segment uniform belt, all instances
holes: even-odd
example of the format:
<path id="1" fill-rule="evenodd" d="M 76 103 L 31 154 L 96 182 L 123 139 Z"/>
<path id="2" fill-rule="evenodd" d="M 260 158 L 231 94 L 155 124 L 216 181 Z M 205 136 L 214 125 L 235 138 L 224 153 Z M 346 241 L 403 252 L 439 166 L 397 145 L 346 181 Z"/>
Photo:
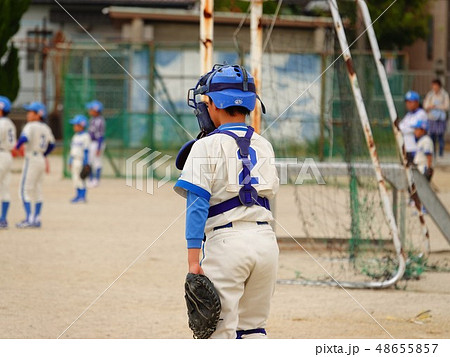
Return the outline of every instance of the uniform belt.
<path id="1" fill-rule="evenodd" d="M 231 221 L 230 223 L 220 226 L 214 227 L 213 230 L 214 231 L 225 228 L 231 228 L 233 227 L 233 223 Z M 258 225 L 263 225 L 270 224 L 266 221 L 256 221 L 255 223 Z"/>

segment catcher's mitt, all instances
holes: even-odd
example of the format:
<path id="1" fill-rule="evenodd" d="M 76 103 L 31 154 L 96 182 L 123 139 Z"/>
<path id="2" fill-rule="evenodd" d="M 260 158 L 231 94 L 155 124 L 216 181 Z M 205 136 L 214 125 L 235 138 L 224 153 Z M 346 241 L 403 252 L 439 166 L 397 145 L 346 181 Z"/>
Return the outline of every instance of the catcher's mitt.
<path id="1" fill-rule="evenodd" d="M 80 173 L 80 178 L 83 180 L 89 176 L 91 174 L 92 170 L 90 165 L 89 164 L 85 164 L 82 169 Z"/>
<path id="2" fill-rule="evenodd" d="M 216 329 L 221 310 L 221 305 L 220 298 L 213 284 L 205 275 L 188 273 L 186 277 L 185 288 L 185 298 L 187 306 L 189 322 L 189 326 L 193 333 L 194 338 L 201 339 L 208 339 Z"/>

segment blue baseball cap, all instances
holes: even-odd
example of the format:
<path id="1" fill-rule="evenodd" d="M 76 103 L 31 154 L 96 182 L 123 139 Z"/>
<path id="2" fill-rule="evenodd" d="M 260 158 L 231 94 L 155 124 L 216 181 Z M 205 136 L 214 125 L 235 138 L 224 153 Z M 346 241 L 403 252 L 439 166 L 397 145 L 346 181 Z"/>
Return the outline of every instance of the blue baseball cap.
<path id="1" fill-rule="evenodd" d="M 88 119 L 83 115 L 77 115 L 69 121 L 70 124 L 75 125 L 80 125 L 84 127 L 86 127 L 88 122 Z"/>
<path id="2" fill-rule="evenodd" d="M 2 110 L 5 115 L 9 113 L 11 109 L 11 104 L 10 100 L 6 97 L 4 96 L 0 96 L 0 110 Z"/>
<path id="3" fill-rule="evenodd" d="M 254 110 L 256 99 L 256 95 L 254 87 L 254 78 L 248 73 L 243 73 L 244 69 L 242 67 L 225 65 L 212 74 L 208 89 L 206 93 L 213 101 L 217 108 L 222 109 L 233 106 L 239 106 L 244 107 L 250 111 Z M 247 86 L 252 87 L 253 90 L 244 91 L 242 88 L 246 76 Z"/>
<path id="4" fill-rule="evenodd" d="M 419 119 L 421 120 L 417 120 L 415 124 L 412 127 L 416 129 L 422 129 L 428 132 L 429 126 L 428 120 L 423 120 Z"/>
<path id="5" fill-rule="evenodd" d="M 96 100 L 94 100 L 92 101 L 87 103 L 86 105 L 86 109 L 89 110 L 94 110 L 100 113 L 103 111 L 103 105 L 100 101 Z"/>
<path id="6" fill-rule="evenodd" d="M 420 96 L 417 92 L 413 91 L 408 91 L 405 96 L 405 101 L 418 101 L 420 100 Z"/>
<path id="7" fill-rule="evenodd" d="M 47 113 L 46 106 L 43 104 L 39 102 L 33 102 L 28 105 L 26 105 L 25 104 L 24 109 L 28 111 L 33 111 L 37 113 L 42 119 L 45 119 L 47 115 Z"/>

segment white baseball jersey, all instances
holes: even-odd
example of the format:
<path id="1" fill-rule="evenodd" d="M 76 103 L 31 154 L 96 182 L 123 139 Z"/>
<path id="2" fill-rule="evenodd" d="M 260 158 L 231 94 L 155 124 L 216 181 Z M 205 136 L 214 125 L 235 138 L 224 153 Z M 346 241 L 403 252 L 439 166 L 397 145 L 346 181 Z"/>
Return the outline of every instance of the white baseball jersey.
<path id="1" fill-rule="evenodd" d="M 71 144 L 70 155 L 74 160 L 78 160 L 83 161 L 85 156 L 85 150 L 89 150 L 89 147 L 91 142 L 91 138 L 88 132 L 81 132 L 79 133 L 75 133 L 73 137 L 72 136 Z"/>
<path id="2" fill-rule="evenodd" d="M 416 164 L 420 172 L 423 173 L 425 172 L 425 168 L 428 167 L 428 162 L 427 155 L 433 155 L 434 147 L 433 143 L 431 139 L 428 135 L 424 135 L 418 140 L 416 154 L 414 158 L 414 164 Z"/>
<path id="3" fill-rule="evenodd" d="M 215 134 L 198 140 L 194 145 L 188 157 L 181 175 L 174 189 L 179 194 L 186 198 L 186 189 L 194 192 L 207 199 L 212 206 L 237 196 L 242 186 L 243 174 L 243 165 L 238 153 L 239 149 L 234 139 L 226 134 Z M 251 139 L 249 154 L 252 165 L 251 175 L 252 179 L 252 185 L 257 191 L 259 196 L 272 199 L 278 190 L 279 182 L 277 171 L 274 162 L 274 152 L 271 144 L 255 132 Z M 250 207 L 240 206 L 208 219 L 205 228 L 205 232 L 211 231 L 214 227 L 237 221 L 273 221 L 272 212 L 256 204 Z M 246 127 L 239 127 L 227 126 L 226 130 L 232 131 L 239 136 L 244 136 L 246 132 Z"/>
<path id="4" fill-rule="evenodd" d="M 400 123 L 399 128 L 403 135 L 406 152 L 415 152 L 417 148 L 416 146 L 416 142 L 414 134 L 414 126 L 418 120 L 422 120 L 427 121 L 427 113 L 421 108 L 419 108 L 413 112 L 408 112 Z"/>
<path id="5" fill-rule="evenodd" d="M 26 124 L 22 131 L 21 136 L 25 136 L 28 140 L 26 143 L 26 155 L 32 155 L 36 153 L 43 154 L 47 149 L 49 143 L 54 143 L 55 139 L 51 130 L 48 125 L 42 122 L 38 121 L 34 121 Z"/>
<path id="6" fill-rule="evenodd" d="M 1 119 L 0 117 L 0 151 L 11 151 L 14 147 L 16 143 L 16 129 L 13 123 L 10 119 L 6 117 L 2 117 Z"/>

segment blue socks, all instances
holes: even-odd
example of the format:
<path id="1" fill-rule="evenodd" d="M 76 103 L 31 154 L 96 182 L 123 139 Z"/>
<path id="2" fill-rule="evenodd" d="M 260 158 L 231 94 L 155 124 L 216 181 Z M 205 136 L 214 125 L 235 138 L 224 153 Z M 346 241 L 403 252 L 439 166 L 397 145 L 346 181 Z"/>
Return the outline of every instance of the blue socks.
<path id="1" fill-rule="evenodd" d="M 37 202 L 35 205 L 35 210 L 34 219 L 35 221 L 39 220 L 42 206 L 42 202 Z"/>
<path id="2" fill-rule="evenodd" d="M 9 201 L 2 201 L 2 208 L 0 221 L 1 220 L 3 221 L 6 220 L 8 210 L 10 203 Z"/>
<path id="3" fill-rule="evenodd" d="M 23 202 L 26 215 L 26 219 L 28 222 L 31 214 L 31 206 L 30 202 L 27 202 L 25 201 Z"/>
<path id="4" fill-rule="evenodd" d="M 101 168 L 98 168 L 96 171 L 96 178 L 99 182 L 100 179 L 101 173 Z"/>

